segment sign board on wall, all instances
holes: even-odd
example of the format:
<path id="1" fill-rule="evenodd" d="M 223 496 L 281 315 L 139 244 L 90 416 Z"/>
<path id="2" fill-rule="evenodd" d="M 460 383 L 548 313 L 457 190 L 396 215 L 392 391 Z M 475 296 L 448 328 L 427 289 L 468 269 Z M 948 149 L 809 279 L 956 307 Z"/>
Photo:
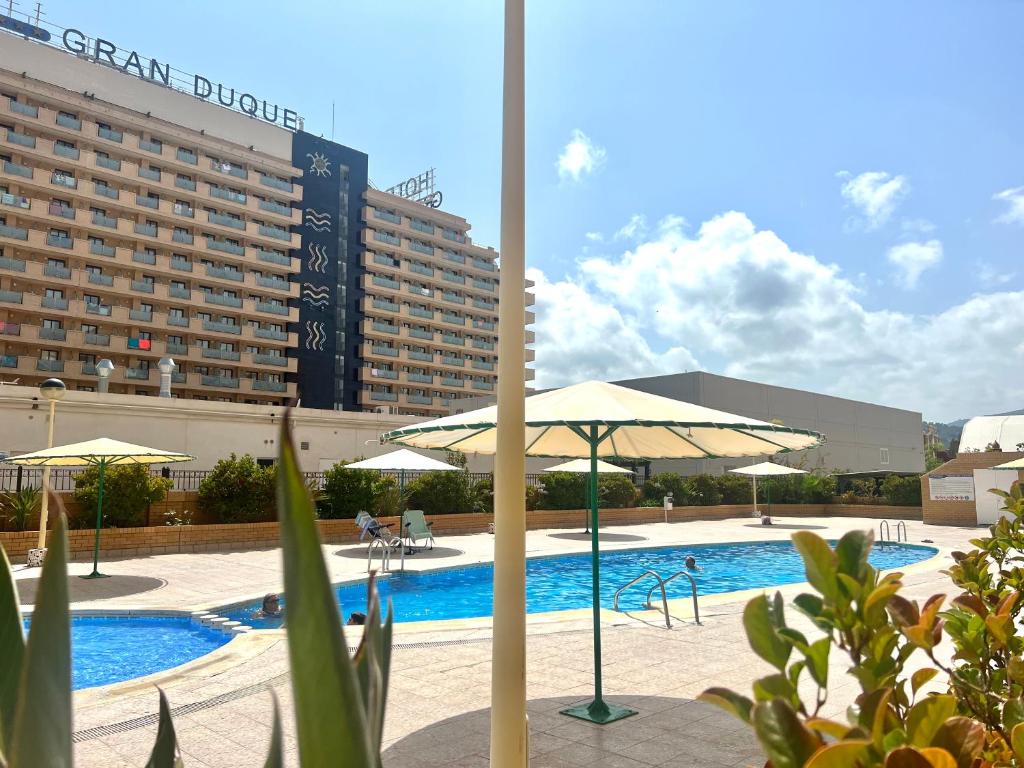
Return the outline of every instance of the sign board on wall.
<path id="1" fill-rule="evenodd" d="M 937 475 L 929 477 L 929 498 L 933 501 L 958 501 L 969 502 L 975 500 L 975 488 L 973 476 L 953 475 Z"/>

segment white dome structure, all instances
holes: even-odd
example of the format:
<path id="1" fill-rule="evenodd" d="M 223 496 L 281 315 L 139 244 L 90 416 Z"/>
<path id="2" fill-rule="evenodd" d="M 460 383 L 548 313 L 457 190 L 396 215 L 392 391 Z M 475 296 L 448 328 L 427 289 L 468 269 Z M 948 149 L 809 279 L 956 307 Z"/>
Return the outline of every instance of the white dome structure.
<path id="1" fill-rule="evenodd" d="M 982 416 L 972 418 L 964 425 L 959 446 L 959 453 L 982 451 L 995 441 L 1004 452 L 1024 451 L 1024 415 L 1009 415 L 1007 416 Z"/>

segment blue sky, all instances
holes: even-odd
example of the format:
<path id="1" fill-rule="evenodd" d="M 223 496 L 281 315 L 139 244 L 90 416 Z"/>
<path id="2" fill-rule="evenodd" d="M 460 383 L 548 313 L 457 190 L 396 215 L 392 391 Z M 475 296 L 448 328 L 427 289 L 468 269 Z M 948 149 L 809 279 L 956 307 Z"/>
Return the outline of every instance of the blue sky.
<path id="1" fill-rule="evenodd" d="M 1019 73 L 1024 70 L 1024 4 L 1012 2 L 713 3 L 532 0 L 528 14 L 528 262 L 538 282 L 538 384 L 559 384 L 596 376 L 613 378 L 694 367 L 922 410 L 927 418 L 949 419 L 1024 407 L 1022 323 L 1024 186 Z M 426 2 L 179 3 L 169 6 L 48 0 L 46 18 L 288 105 L 305 115 L 307 131 L 330 135 L 332 100 L 336 111 L 335 139 L 369 153 L 371 179 L 383 187 L 435 165 L 447 209 L 471 220 L 476 241 L 498 246 L 501 4 L 480 0 Z"/>

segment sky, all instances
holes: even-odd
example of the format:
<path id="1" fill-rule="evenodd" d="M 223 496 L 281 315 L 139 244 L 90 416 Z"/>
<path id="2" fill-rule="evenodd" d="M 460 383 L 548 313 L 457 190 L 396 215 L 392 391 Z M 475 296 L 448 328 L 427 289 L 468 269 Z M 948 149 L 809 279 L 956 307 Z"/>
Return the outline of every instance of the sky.
<path id="1" fill-rule="evenodd" d="M 851 3 L 561 0 L 527 0 L 527 265 L 536 284 L 536 385 L 557 386 L 591 378 L 616 379 L 697 369 L 922 411 L 926 419 L 943 421 L 1024 407 L 1024 159 L 1019 74 L 1024 68 L 1024 3 L 1007 0 Z M 447 210 L 469 219 L 476 243 L 499 246 L 502 5 L 491 0 L 258 2 L 93 3 L 47 0 L 44 18 L 296 109 L 311 133 L 323 134 L 333 139 L 369 153 L 371 181 L 383 188 L 434 166 Z"/>

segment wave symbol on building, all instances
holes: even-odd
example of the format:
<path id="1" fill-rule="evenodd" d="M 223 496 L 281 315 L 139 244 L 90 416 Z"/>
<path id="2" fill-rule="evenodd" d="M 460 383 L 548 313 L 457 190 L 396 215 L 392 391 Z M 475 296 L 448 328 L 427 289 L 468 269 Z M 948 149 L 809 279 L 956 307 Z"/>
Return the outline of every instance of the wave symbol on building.
<path id="1" fill-rule="evenodd" d="M 305 208 L 304 222 L 309 228 L 317 232 L 329 232 L 332 224 L 332 218 L 330 213 L 326 212 L 321 213 L 312 208 Z"/>
<path id="2" fill-rule="evenodd" d="M 301 295 L 302 300 L 312 306 L 322 308 L 326 308 L 329 302 L 330 296 L 330 291 L 328 286 L 318 286 L 307 282 L 302 284 Z"/>
<path id="3" fill-rule="evenodd" d="M 321 273 L 325 273 L 325 269 L 328 259 L 323 245 L 315 243 L 310 243 L 306 246 L 310 256 L 307 262 L 307 266 L 309 270 Z"/>
<path id="4" fill-rule="evenodd" d="M 323 323 L 318 321 L 305 321 L 306 333 L 305 346 L 306 350 L 323 351 L 323 347 L 326 340 L 326 336 Z"/>

